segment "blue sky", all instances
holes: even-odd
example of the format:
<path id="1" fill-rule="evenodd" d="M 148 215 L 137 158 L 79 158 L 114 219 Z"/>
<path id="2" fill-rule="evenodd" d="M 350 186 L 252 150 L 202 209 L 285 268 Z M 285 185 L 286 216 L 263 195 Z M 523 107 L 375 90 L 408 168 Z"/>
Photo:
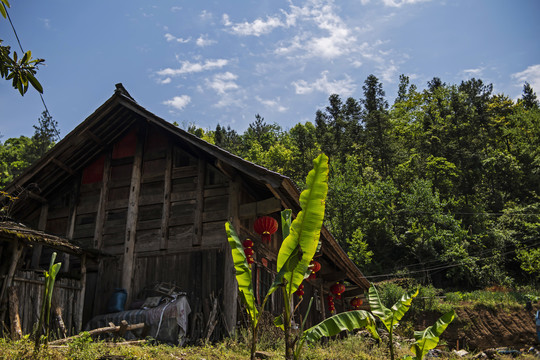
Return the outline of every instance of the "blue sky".
<path id="1" fill-rule="evenodd" d="M 186 126 L 192 123 L 206 129 L 214 129 L 218 123 L 243 132 L 258 112 L 269 123 L 277 123 L 286 129 L 299 122 L 313 121 L 316 110 L 327 105 L 328 96 L 333 93 L 361 98 L 364 79 L 374 73 L 383 84 L 389 103 L 393 103 L 400 74 L 406 74 L 421 90 L 435 75 L 449 84 L 476 77 L 493 84 L 495 92 L 519 98 L 525 80 L 540 94 L 540 49 L 538 37 L 540 32 L 540 0 L 346 0 L 192 1 L 185 0 L 131 1 L 11 0 L 10 14 L 24 48 L 47 61 L 37 76 L 44 88 L 44 99 L 64 136 L 113 94 L 115 83 L 122 82 L 138 103 L 162 118 Z M 43 108 L 40 98 L 31 88 L 23 98 L 3 79 L 0 86 L 0 141 L 23 135 L 30 136 Z M 8 21 L 0 18 L 0 38 L 17 50 L 16 41 Z"/>

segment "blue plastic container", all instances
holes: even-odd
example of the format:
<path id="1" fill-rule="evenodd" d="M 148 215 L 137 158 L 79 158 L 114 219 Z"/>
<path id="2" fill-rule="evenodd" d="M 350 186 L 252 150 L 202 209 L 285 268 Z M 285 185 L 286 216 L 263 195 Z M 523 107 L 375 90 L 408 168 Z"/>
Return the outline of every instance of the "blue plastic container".
<path id="1" fill-rule="evenodd" d="M 125 310 L 125 305 L 127 297 L 127 293 L 126 289 L 116 288 L 114 292 L 109 299 L 108 303 L 107 304 L 107 313 L 111 313 L 120 312 Z"/>

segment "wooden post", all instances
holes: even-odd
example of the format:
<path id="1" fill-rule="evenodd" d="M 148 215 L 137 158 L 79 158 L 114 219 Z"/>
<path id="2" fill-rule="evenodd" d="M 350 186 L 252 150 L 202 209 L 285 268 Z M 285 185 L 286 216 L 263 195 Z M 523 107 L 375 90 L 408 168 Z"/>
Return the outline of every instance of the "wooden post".
<path id="1" fill-rule="evenodd" d="M 10 266 L 7 275 L 4 279 L 3 285 L 0 294 L 0 309 L 3 309 L 0 314 L 0 323 L 4 318 L 6 313 L 7 295 L 7 289 L 12 285 L 13 279 L 18 263 L 20 257 L 24 248 L 22 244 L 18 242 L 12 243 L 12 253 Z"/>
<path id="2" fill-rule="evenodd" d="M 43 203 L 41 209 L 40 216 L 38 224 L 38 230 L 43 231 L 45 231 L 47 222 L 48 212 L 48 203 Z M 33 250 L 31 264 L 31 268 L 34 269 L 39 268 L 39 263 L 41 256 L 42 249 L 42 245 L 36 245 Z"/>
<path id="3" fill-rule="evenodd" d="M 235 274 L 235 270 L 230 247 L 227 242 L 226 236 L 224 234 L 224 252 L 225 256 L 224 263 L 224 282 L 223 307 L 225 314 L 224 318 L 226 323 L 227 330 L 230 334 L 234 334 L 236 324 L 237 316 L 238 286 Z M 230 223 L 237 229 L 239 229 L 239 216 L 238 218 L 239 206 L 240 183 L 238 180 L 238 176 L 237 176 L 229 182 L 229 201 L 228 218 Z"/>
<path id="4" fill-rule="evenodd" d="M 75 222 L 77 213 L 77 201 L 79 190 L 79 185 L 81 181 L 78 177 L 74 183 L 70 200 L 69 208 L 70 208 L 69 212 L 67 229 L 66 230 L 66 238 L 71 242 L 73 238 L 75 226 Z M 70 254 L 64 253 L 62 262 L 63 264 L 62 268 L 62 272 L 69 272 L 70 262 Z"/>
<path id="5" fill-rule="evenodd" d="M 146 130 L 142 128 L 138 132 L 137 141 L 132 170 L 127 217 L 124 246 L 122 276 L 122 287 L 127 291 L 128 303 L 132 296 L 131 291 L 132 283 L 134 260 L 134 252 L 136 236 L 136 229 L 139 206 L 139 196 L 141 185 L 143 150 Z"/>
<path id="6" fill-rule="evenodd" d="M 75 330 L 77 334 L 82 330 L 83 322 L 83 313 L 85 305 L 86 280 L 86 275 L 87 271 L 86 266 L 86 254 L 83 254 L 81 258 L 81 289 L 79 295 L 79 306 L 75 309 L 76 313 L 76 324 Z"/>
<path id="7" fill-rule="evenodd" d="M 324 320 L 326 319 L 325 308 L 325 303 L 324 290 L 324 286 L 323 288 L 324 281 L 321 281 L 320 284 L 320 295 L 321 309 L 322 319 Z"/>
<path id="8" fill-rule="evenodd" d="M 106 208 L 106 204 L 108 195 L 109 187 L 108 185 L 110 177 L 111 157 L 111 153 L 110 151 L 105 155 L 103 174 L 102 182 L 99 201 L 96 217 L 96 225 L 94 233 L 94 249 L 102 249 L 103 227 L 105 222 Z"/>
<path id="9" fill-rule="evenodd" d="M 196 193 L 196 205 L 194 221 L 194 236 L 192 240 L 192 246 L 200 246 L 202 243 L 203 221 L 204 201 L 204 188 L 206 169 L 206 162 L 199 153 L 198 166 L 197 186 Z"/>
<path id="10" fill-rule="evenodd" d="M 10 325 L 11 336 L 12 340 L 18 340 L 22 338 L 21 322 L 19 314 L 19 302 L 17 294 L 17 288 L 11 285 L 8 290 L 9 294 L 9 303 Z"/>
<path id="11" fill-rule="evenodd" d="M 172 145 L 169 141 L 167 146 L 166 161 L 164 179 L 164 190 L 163 205 L 161 227 L 161 234 L 160 249 L 164 250 L 168 248 L 169 228 L 170 206 L 171 201 L 170 196 L 172 188 L 172 149 Z"/>

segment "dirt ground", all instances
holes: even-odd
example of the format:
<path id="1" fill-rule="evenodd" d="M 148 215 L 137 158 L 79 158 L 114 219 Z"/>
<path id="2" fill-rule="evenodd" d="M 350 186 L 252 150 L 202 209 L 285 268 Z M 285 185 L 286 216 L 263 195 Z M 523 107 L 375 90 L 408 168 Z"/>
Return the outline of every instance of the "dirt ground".
<path id="1" fill-rule="evenodd" d="M 449 326 L 441 338 L 453 349 L 483 350 L 493 348 L 508 347 L 514 349 L 527 349 L 531 346 L 539 347 L 536 334 L 535 316 L 538 306 L 532 311 L 528 311 L 524 308 L 510 309 L 499 309 L 495 310 L 478 306 L 473 308 L 464 307 L 456 309 L 457 317 Z M 417 329 L 422 329 L 433 324 L 441 314 L 427 313 L 417 320 Z"/>

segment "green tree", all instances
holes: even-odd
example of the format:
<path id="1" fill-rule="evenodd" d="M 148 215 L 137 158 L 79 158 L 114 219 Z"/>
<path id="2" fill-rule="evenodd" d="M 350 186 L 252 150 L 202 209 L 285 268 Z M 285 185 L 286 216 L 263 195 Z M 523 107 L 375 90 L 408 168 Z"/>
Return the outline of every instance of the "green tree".
<path id="1" fill-rule="evenodd" d="M 20 58 L 15 50 L 11 56 L 11 47 L 2 45 L 3 41 L 4 40 L 0 39 L 0 76 L 5 79 L 12 81 L 12 86 L 19 91 L 21 95 L 24 95 L 28 89 L 30 83 L 39 93 L 43 93 L 42 85 L 39 82 L 35 77 L 39 65 L 43 63 L 44 59 L 33 59 L 30 51 L 25 52 Z M 9 17 L 8 16 L 7 8 L 11 7 L 7 0 L 0 0 L 0 14 L 5 18 Z"/>

